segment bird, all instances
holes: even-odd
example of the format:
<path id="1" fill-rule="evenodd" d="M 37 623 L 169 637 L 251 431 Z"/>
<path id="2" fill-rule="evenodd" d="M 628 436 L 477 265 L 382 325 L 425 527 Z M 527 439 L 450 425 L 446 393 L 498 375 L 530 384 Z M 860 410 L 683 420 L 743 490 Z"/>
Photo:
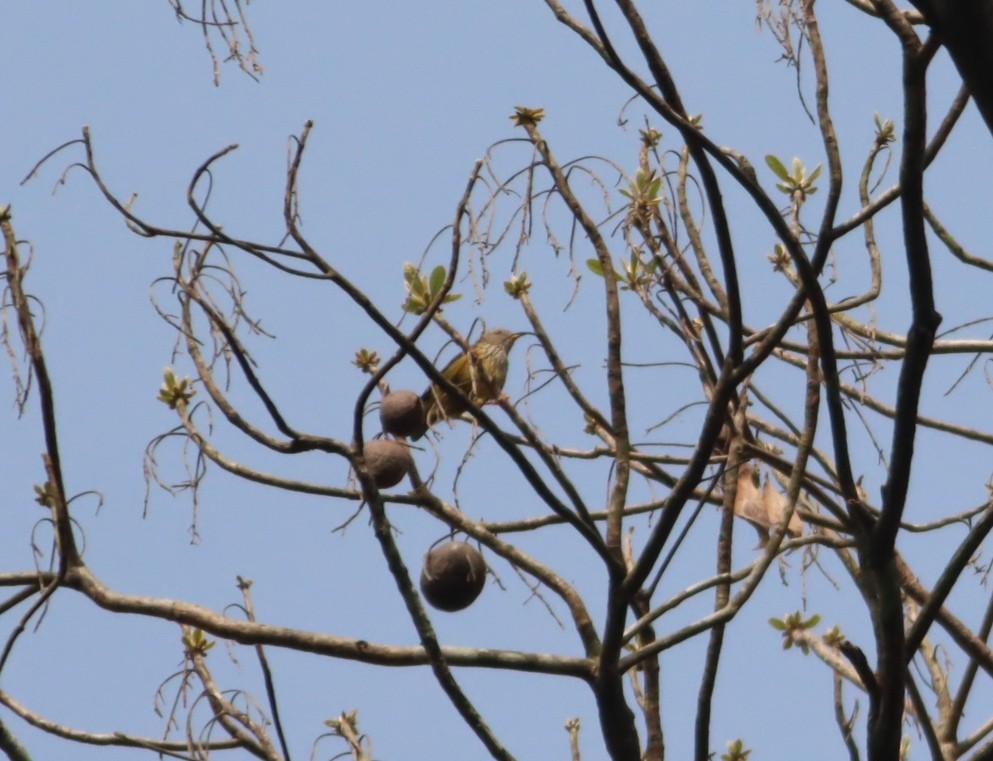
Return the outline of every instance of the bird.
<path id="1" fill-rule="evenodd" d="M 500 397 L 507 375 L 509 363 L 509 353 L 513 345 L 524 333 L 501 328 L 497 328 L 484 332 L 478 341 L 469 350 L 452 360 L 441 372 L 444 377 L 472 400 L 475 404 L 480 405 L 495 401 Z M 419 439 L 431 426 L 443 420 L 457 418 L 468 409 L 462 401 L 433 382 L 422 395 L 421 399 L 425 415 L 423 430 L 412 436 L 414 440 Z"/>

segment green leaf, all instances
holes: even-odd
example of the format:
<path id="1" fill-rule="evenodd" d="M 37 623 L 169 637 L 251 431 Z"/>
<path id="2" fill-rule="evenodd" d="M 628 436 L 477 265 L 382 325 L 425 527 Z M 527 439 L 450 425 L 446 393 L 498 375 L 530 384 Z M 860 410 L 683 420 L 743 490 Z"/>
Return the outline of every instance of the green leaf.
<path id="1" fill-rule="evenodd" d="M 428 291 L 427 290 L 426 279 L 417 274 L 409 283 L 409 291 L 412 297 L 426 299 Z"/>
<path id="2" fill-rule="evenodd" d="M 807 179 L 808 182 L 811 183 L 817 179 L 820 175 L 823 169 L 823 165 L 818 165 L 809 176 Z"/>
<path id="3" fill-rule="evenodd" d="M 590 271 L 599 276 L 602 277 L 604 276 L 604 270 L 600 260 L 595 258 L 591 258 L 586 261 L 587 266 Z"/>
<path id="4" fill-rule="evenodd" d="M 434 296 L 439 292 L 444 284 L 446 277 L 446 268 L 442 265 L 438 265 L 433 270 L 430 277 L 430 293 Z"/>
<path id="5" fill-rule="evenodd" d="M 182 637 L 182 642 L 185 648 L 187 655 L 192 656 L 194 655 L 205 656 L 210 649 L 213 648 L 216 642 L 208 640 L 204 632 L 199 629 L 186 629 Z"/>
<path id="6" fill-rule="evenodd" d="M 776 629 L 780 631 L 785 631 L 787 627 L 785 623 L 781 620 L 776 618 L 769 618 L 768 621 L 769 625 Z"/>
<path id="7" fill-rule="evenodd" d="M 172 368 L 168 367 L 164 369 L 164 383 L 160 388 L 157 400 L 164 403 L 174 410 L 181 404 L 186 406 L 197 392 L 192 387 L 192 378 L 177 379 Z"/>
<path id="8" fill-rule="evenodd" d="M 447 271 L 443 265 L 436 266 L 431 272 L 430 277 L 423 276 L 414 263 L 408 262 L 404 266 L 403 275 L 408 296 L 401 308 L 408 313 L 418 315 L 423 314 L 429 304 L 440 293 L 447 277 Z M 460 298 L 459 294 L 448 293 L 441 303 L 449 303 Z"/>
<path id="9" fill-rule="evenodd" d="M 526 272 L 521 272 L 512 276 L 511 278 L 504 282 L 505 291 L 514 299 L 518 300 L 530 290 L 532 284 Z"/>
<path id="10" fill-rule="evenodd" d="M 767 165 L 780 180 L 788 181 L 792 178 L 789 173 L 781 161 L 775 156 L 771 154 L 765 156 L 765 161 Z"/>

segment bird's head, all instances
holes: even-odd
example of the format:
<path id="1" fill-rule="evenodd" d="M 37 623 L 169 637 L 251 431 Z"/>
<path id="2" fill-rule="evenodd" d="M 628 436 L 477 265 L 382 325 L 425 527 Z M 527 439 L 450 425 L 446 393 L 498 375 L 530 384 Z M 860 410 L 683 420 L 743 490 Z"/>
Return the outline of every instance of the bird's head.
<path id="1" fill-rule="evenodd" d="M 479 343 L 492 345 L 501 348 L 505 351 L 509 351 L 517 339 L 526 334 L 525 332 L 514 332 L 508 329 L 502 328 L 495 328 L 497 329 L 488 330 L 482 334 Z"/>

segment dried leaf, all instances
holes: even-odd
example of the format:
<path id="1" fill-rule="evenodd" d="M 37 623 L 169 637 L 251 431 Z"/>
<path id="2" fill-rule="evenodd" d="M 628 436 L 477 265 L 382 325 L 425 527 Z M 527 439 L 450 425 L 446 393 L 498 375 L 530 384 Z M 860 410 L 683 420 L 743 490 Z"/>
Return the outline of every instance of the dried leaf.
<path id="1" fill-rule="evenodd" d="M 739 467 L 737 489 L 734 510 L 735 515 L 747 521 L 755 527 L 760 536 L 760 546 L 764 546 L 768 539 L 768 530 L 769 524 L 768 515 L 759 486 L 759 478 L 757 470 L 751 463 L 744 463 Z"/>
<path id="2" fill-rule="evenodd" d="M 763 486 L 762 496 L 765 507 L 770 528 L 778 523 L 788 506 L 785 495 L 780 493 L 773 485 L 771 479 L 767 477 Z M 800 536 L 803 531 L 803 523 L 795 512 L 791 515 L 785 532 L 792 537 Z"/>
<path id="3" fill-rule="evenodd" d="M 767 476 L 761 488 L 759 470 L 750 463 L 744 463 L 739 469 L 736 499 L 734 511 L 735 515 L 749 522 L 756 528 L 760 538 L 760 547 L 764 546 L 768 540 L 768 533 L 779 521 L 787 507 L 786 497 L 775 488 L 771 479 Z M 803 531 L 803 523 L 795 513 L 790 518 L 786 531 L 790 537 L 800 536 Z"/>

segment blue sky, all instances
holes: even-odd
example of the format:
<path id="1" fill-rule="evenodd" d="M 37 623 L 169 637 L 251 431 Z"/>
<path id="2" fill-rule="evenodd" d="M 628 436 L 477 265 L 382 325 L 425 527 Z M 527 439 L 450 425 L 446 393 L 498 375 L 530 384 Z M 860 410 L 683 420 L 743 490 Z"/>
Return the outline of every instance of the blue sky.
<path id="1" fill-rule="evenodd" d="M 80 169 L 62 170 L 82 157 L 77 146 L 61 154 L 23 187 L 17 183 L 45 153 L 90 127 L 103 176 L 120 197 L 138 193 L 135 210 L 153 223 L 182 230 L 192 224 L 184 189 L 203 159 L 232 142 L 241 146 L 216 167 L 211 209 L 229 232 L 270 242 L 279 240 L 288 137 L 315 121 L 300 183 L 304 231 L 313 245 L 398 320 L 404 261 L 419 261 L 437 231 L 449 223 L 473 162 L 495 141 L 521 137 L 508 118 L 517 104 L 544 107 L 543 133 L 561 159 L 603 154 L 633 172 L 643 109 L 631 105 L 627 130 L 616 125 L 629 92 L 536 0 L 372 5 L 356 2 L 253 3 L 249 9 L 265 72 L 257 84 L 227 65 L 216 88 L 198 27 L 177 23 L 167 3 L 13 2 L 4 9 L 0 205 L 12 204 L 16 230 L 35 252 L 28 288 L 45 306 L 45 346 L 54 379 L 69 492 L 99 491 L 73 504 L 93 571 L 121 591 L 194 600 L 218 610 L 239 600 L 234 576 L 251 577 L 259 620 L 390 643 L 417 641 L 363 514 L 342 533 L 334 533 L 353 506 L 246 485 L 214 469 L 205 481 L 195 518 L 201 541 L 190 543 L 191 501 L 153 488 L 146 512 L 143 449 L 176 420 L 155 398 L 176 337 L 149 302 L 150 284 L 169 272 L 172 242 L 130 234 Z M 177 626 L 99 612 L 73 592 L 59 593 L 39 628 L 23 635 L 0 680 L 0 688 L 49 718 L 81 730 L 159 735 L 164 721 L 153 712 L 155 690 L 183 659 Z M 808 606 L 872 648 L 864 613 L 821 574 L 801 575 L 794 555 L 782 586 L 775 571 L 729 631 L 712 728 L 713 749 L 740 736 L 759 758 L 831 759 L 843 752 L 831 716 L 830 672 L 813 658 L 784 652 L 765 619 Z M 750 156 L 768 187 L 774 183 L 760 160 L 767 153 L 821 163 L 820 140 L 797 102 L 794 80 L 770 35 L 755 29 L 753 3 L 659 3 L 648 19 L 692 113 L 703 113 L 707 135 Z M 351 405 L 365 379 L 349 364 L 358 347 L 389 351 L 389 343 L 341 296 L 324 285 L 278 277 L 255 262 L 238 260 L 250 310 L 278 340 L 252 342 L 262 376 L 292 421 L 308 431 L 349 440 Z M 354 707 L 379 759 L 483 758 L 483 749 L 458 719 L 426 669 L 388 670 L 270 650 L 294 758 L 306 758 L 324 720 Z M 840 3 L 824 4 L 822 21 L 834 77 L 832 99 L 850 179 L 841 216 L 857 209 L 854 180 L 873 134 L 872 113 L 900 120 L 898 45 L 886 29 Z M 523 758 L 567 758 L 566 718 L 582 717 L 584 759 L 603 758 L 593 701 L 583 684 L 510 673 L 458 671 L 459 680 L 512 752 Z M 490 583 L 479 603 L 460 615 L 434 617 L 444 643 L 579 653 L 575 635 L 561 630 L 504 563 L 494 566 L 506 589 Z M 30 487 L 42 481 L 37 406 L 16 419 L 12 384 L 4 380 L 0 466 L 6 522 L 0 540 L 4 571 L 30 569 L 32 530 L 42 548 L 49 541 Z M 536 235 L 525 260 L 543 314 L 598 402 L 604 399 L 599 291 L 588 274 L 571 309 L 568 266 Z M 980 251 L 989 237 L 990 138 L 971 107 L 928 178 L 929 200 L 964 243 Z M 932 465 L 915 478 L 907 518 L 921 521 L 985 500 L 989 453 L 925 433 L 919 455 Z M 724 182 L 746 286 L 746 319 L 757 326 L 773 320 L 788 290 L 764 261 L 775 241 L 735 187 Z M 491 444 L 483 443 L 459 488 L 464 509 L 489 520 L 531 516 L 542 509 Z M 663 658 L 665 720 L 670 758 L 687 757 L 704 639 L 697 639 Z M 603 592 L 600 566 L 563 528 L 519 541 L 588 595 L 595 613 Z M 993 431 L 987 385 L 976 372 L 955 397 L 938 397 L 964 368 L 965 360 L 932 368 L 926 409 Z M 700 393 L 693 372 L 630 376 L 639 434 Z M 276 459 L 218 426 L 217 439 L 235 459 L 261 469 L 342 486 L 348 469 L 326 455 Z M 493 283 L 479 304 L 468 281 L 446 316 L 465 331 L 475 317 L 521 329 L 525 320 L 500 285 L 510 268 L 506 250 L 492 259 Z M 891 213 L 879 223 L 891 275 L 875 315 L 893 330 L 907 325 L 897 218 Z M 989 292 L 938 251 L 935 283 L 948 328 Z M 661 588 L 670 594 L 712 572 L 715 512 L 707 509 L 696 530 L 701 551 L 688 553 Z M 411 508 L 391 509 L 401 547 L 412 567 L 442 529 Z M 464 424 L 417 458 L 423 472 L 440 460 L 436 484 L 447 496 L 469 434 Z M 251 651 L 235 647 L 236 665 L 219 646 L 210 657 L 222 685 L 262 693 Z M 4 710 L 2 716 L 38 759 L 66 757 L 66 746 L 24 726 Z M 844 290 L 864 287 L 858 232 L 836 250 Z M 573 446 L 586 446 L 579 422 L 551 403 L 538 416 Z M 569 465 L 592 505 L 605 498 L 606 468 Z M 947 60 L 934 65 L 931 96 L 938 115 L 958 87 Z M 874 495 L 886 474 L 863 435 L 854 435 L 867 486 Z M 947 554 L 909 542 L 920 575 L 930 582 Z M 73 746 L 73 759 L 132 758 L 133 751 Z M 424 376 L 410 363 L 390 377 L 395 387 L 423 388 Z M 794 406 L 802 389 L 800 375 L 767 381 Z M 509 143 L 496 154 L 504 171 L 526 162 L 528 150 Z M 666 633 L 706 612 L 708 596 L 664 624 Z M 525 349 L 517 348 L 508 392 L 523 391 Z M 739 528 L 736 562 L 753 558 L 751 528 Z M 181 452 L 167 446 L 158 457 L 165 473 L 179 474 Z M 666 436 L 689 436 L 697 419 L 691 413 Z M 658 359 L 652 347 L 629 342 L 632 358 Z M 448 257 L 444 240 L 427 253 L 432 264 Z M 624 307 L 633 327 L 643 320 L 633 300 Z M 444 343 L 437 330 L 424 338 L 432 353 Z M 236 383 L 235 398 L 260 412 Z M 321 758 L 342 749 L 325 743 Z M 675 131 L 653 120 L 672 142 Z M 168 305 L 168 289 L 152 289 Z"/>

